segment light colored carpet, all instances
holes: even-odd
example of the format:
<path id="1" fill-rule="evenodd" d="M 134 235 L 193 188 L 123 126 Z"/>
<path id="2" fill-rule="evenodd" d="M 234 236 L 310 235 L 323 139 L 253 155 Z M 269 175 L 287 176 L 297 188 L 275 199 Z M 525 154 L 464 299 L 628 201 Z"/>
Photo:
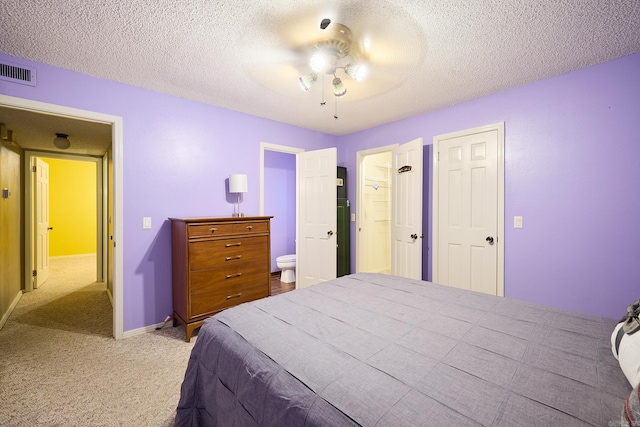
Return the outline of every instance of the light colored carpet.
<path id="1" fill-rule="evenodd" d="M 0 333 L 0 426 L 173 426 L 181 385 L 195 337 L 188 344 L 184 340 L 184 327 L 172 328 L 171 321 L 161 330 L 117 341 L 112 338 L 112 309 L 104 284 L 95 282 L 95 256 L 51 258 L 51 273 L 48 281 L 36 291 L 24 294 Z"/>

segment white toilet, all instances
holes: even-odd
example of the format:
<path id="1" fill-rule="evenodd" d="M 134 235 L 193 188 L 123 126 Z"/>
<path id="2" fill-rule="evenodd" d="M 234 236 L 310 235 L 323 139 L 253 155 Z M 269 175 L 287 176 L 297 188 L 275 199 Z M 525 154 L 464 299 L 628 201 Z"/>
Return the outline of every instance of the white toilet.
<path id="1" fill-rule="evenodd" d="M 276 260 L 277 267 L 281 269 L 281 283 L 294 283 L 296 280 L 295 274 L 296 262 L 296 254 L 290 254 L 277 257 Z"/>

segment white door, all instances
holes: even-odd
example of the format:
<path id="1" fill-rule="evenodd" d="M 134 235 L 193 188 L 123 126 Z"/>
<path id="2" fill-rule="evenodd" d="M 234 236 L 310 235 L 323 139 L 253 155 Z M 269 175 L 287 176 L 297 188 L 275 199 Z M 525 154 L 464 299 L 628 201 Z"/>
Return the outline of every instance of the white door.
<path id="1" fill-rule="evenodd" d="M 337 240 L 336 236 L 337 222 L 337 148 L 330 148 L 321 150 L 305 152 L 298 154 L 298 224 L 296 278 L 296 287 L 302 288 L 336 278 L 337 260 Z"/>
<path id="2" fill-rule="evenodd" d="M 501 169 L 499 165 L 502 149 L 502 128 L 498 126 L 473 129 L 469 131 L 434 138 L 434 146 L 436 165 L 436 175 L 433 183 L 437 185 L 437 198 L 434 202 L 434 236 L 434 282 L 495 295 L 504 295 L 498 279 L 499 267 L 499 247 L 503 245 L 499 209 L 499 177 Z"/>
<path id="3" fill-rule="evenodd" d="M 392 274 L 399 276 L 420 280 L 422 276 L 422 243 L 423 239 L 422 222 L 423 146 L 421 137 L 405 144 L 394 147 L 392 165 L 392 197 L 391 258 Z"/>
<path id="4" fill-rule="evenodd" d="M 36 272 L 36 276 L 34 282 L 34 289 L 43 284 L 48 279 L 49 273 L 49 171 L 48 164 L 40 158 L 35 158 L 35 174 L 36 175 L 34 196 L 35 202 L 35 242 L 34 263 Z"/>

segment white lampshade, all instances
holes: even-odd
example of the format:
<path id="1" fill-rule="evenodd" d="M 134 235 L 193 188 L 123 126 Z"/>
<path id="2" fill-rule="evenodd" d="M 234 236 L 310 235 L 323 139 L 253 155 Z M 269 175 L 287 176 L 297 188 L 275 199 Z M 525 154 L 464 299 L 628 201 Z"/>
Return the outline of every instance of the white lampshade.
<path id="1" fill-rule="evenodd" d="M 230 174 L 229 177 L 229 193 L 245 193 L 248 191 L 247 178 L 247 174 Z"/>

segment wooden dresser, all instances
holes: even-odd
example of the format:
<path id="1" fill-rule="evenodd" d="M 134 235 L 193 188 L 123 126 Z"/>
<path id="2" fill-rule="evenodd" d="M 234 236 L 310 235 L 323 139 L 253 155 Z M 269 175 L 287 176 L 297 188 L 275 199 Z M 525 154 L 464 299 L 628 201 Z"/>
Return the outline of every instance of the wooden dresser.
<path id="1" fill-rule="evenodd" d="M 173 325 L 177 327 L 178 321 L 186 326 L 186 342 L 189 342 L 194 329 L 200 327 L 205 319 L 224 309 L 246 302 L 265 297 L 270 295 L 270 216 L 256 217 L 169 218 L 171 222 L 172 244 L 172 271 Z"/>

